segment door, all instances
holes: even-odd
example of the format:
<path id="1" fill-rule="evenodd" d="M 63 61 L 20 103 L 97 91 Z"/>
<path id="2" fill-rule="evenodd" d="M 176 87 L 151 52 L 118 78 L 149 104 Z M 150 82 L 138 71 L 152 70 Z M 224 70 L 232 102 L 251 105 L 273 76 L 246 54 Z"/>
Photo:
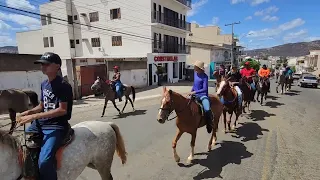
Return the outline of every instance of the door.
<path id="1" fill-rule="evenodd" d="M 210 79 L 215 79 L 214 75 L 213 77 L 213 73 L 215 70 L 215 62 L 210 62 Z"/>
<path id="2" fill-rule="evenodd" d="M 183 66 L 182 62 L 179 62 L 179 78 L 181 81 L 182 78 L 183 72 L 183 68 L 182 64 Z"/>
<path id="3" fill-rule="evenodd" d="M 149 86 L 152 85 L 153 82 L 152 77 L 152 64 L 149 64 L 148 72 L 149 70 L 148 74 L 149 72 Z"/>

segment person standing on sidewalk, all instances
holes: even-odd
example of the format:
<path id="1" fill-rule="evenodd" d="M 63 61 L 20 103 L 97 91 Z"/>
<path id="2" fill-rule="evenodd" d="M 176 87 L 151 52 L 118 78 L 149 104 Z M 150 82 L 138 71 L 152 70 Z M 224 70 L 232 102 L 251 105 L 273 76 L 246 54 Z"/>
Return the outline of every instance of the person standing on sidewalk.
<path id="1" fill-rule="evenodd" d="M 205 113 L 206 118 L 206 122 L 207 132 L 210 133 L 212 132 L 212 125 L 213 115 L 211 110 L 210 103 L 208 95 L 208 77 L 206 73 L 205 74 L 204 62 L 200 61 L 196 61 L 194 65 L 194 83 L 192 88 L 191 93 L 189 93 L 190 96 L 194 95 L 197 100 L 202 103 Z"/>

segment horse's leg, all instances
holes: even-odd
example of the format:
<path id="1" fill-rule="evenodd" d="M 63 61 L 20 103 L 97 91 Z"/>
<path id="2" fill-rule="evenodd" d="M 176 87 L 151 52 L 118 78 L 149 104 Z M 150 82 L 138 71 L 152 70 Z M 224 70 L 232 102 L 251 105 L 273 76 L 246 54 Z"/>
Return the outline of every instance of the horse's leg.
<path id="1" fill-rule="evenodd" d="M 223 114 L 224 128 L 224 132 L 227 133 L 227 123 L 226 114 L 226 110 L 223 110 Z"/>
<path id="2" fill-rule="evenodd" d="M 240 110 L 239 112 L 236 108 L 234 111 L 235 115 L 236 113 L 236 118 L 234 122 L 234 126 L 233 124 L 232 129 L 233 130 L 236 128 L 238 119 L 240 115 Z"/>
<path id="3" fill-rule="evenodd" d="M 128 97 L 128 98 L 130 102 L 133 109 L 134 112 L 135 110 L 133 102 L 129 96 Z"/>
<path id="4" fill-rule="evenodd" d="M 106 168 L 106 164 L 104 163 L 98 163 L 100 164 L 96 164 L 95 166 L 98 172 L 101 177 L 102 180 L 113 180 L 113 177 L 111 173 L 111 168 Z M 112 161 L 111 162 L 112 164 Z"/>
<path id="5" fill-rule="evenodd" d="M 175 138 L 173 139 L 172 146 L 173 150 L 174 158 L 177 163 L 180 162 L 180 158 L 177 153 L 176 151 L 176 147 L 178 140 L 182 137 L 180 136 L 184 133 L 178 129 L 180 128 L 177 128 L 177 130 Z"/>
<path id="6" fill-rule="evenodd" d="M 209 142 L 208 147 L 208 151 L 211 151 L 213 145 L 214 146 L 216 144 L 217 136 L 216 134 L 218 127 L 220 116 L 221 115 L 217 116 L 219 115 L 214 115 L 213 126 L 212 134 L 210 139 Z"/>
<path id="7" fill-rule="evenodd" d="M 257 91 L 257 95 L 256 99 L 259 103 L 260 102 L 259 98 L 260 94 L 260 91 Z"/>
<path id="8" fill-rule="evenodd" d="M 11 125 L 10 129 L 9 134 L 12 134 L 14 129 L 16 125 L 16 113 L 13 109 L 9 109 L 9 116 L 11 120 Z"/>
<path id="9" fill-rule="evenodd" d="M 121 112 L 122 114 L 128 102 L 128 98 L 129 97 L 125 96 L 125 103 L 123 109 L 122 108 Z"/>
<path id="10" fill-rule="evenodd" d="M 262 92 L 261 95 L 261 99 L 260 104 L 262 105 L 263 104 L 264 92 Z"/>
<path id="11" fill-rule="evenodd" d="M 117 105 L 116 107 L 115 99 L 113 99 L 112 102 L 114 106 L 117 110 L 119 113 L 120 115 L 121 113 L 120 109 L 118 109 Z"/>
<path id="12" fill-rule="evenodd" d="M 108 100 L 109 99 L 105 98 L 105 101 L 102 114 L 101 117 L 103 117 L 105 113 L 105 110 L 107 106 Z"/>
<path id="13" fill-rule="evenodd" d="M 229 115 L 229 120 L 227 122 L 228 126 L 228 130 L 230 133 L 231 129 L 231 123 L 233 114 L 233 110 L 230 115 L 229 113 L 230 117 Z"/>
<path id="14" fill-rule="evenodd" d="M 193 159 L 194 155 L 194 150 L 196 138 L 197 133 L 197 129 L 195 132 L 191 134 L 191 141 L 190 145 L 191 147 L 191 151 L 189 156 L 187 160 L 187 163 L 191 163 Z"/>

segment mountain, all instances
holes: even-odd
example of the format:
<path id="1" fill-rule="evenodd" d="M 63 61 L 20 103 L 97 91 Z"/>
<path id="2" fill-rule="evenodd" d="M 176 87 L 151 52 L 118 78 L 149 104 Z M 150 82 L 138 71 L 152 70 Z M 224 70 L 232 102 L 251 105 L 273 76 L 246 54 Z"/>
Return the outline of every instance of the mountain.
<path id="1" fill-rule="evenodd" d="M 5 47 L 0 47 L 0 53 L 5 53 L 18 54 L 18 48 L 15 46 L 3 46 Z"/>
<path id="2" fill-rule="evenodd" d="M 309 42 L 305 42 L 291 43 L 281 45 L 272 47 L 270 48 L 257 49 L 246 51 L 244 52 L 249 56 L 263 55 L 278 56 L 304 56 L 309 54 L 309 50 L 315 50 L 319 49 L 320 51 L 320 40 L 316 40 L 316 41 Z"/>

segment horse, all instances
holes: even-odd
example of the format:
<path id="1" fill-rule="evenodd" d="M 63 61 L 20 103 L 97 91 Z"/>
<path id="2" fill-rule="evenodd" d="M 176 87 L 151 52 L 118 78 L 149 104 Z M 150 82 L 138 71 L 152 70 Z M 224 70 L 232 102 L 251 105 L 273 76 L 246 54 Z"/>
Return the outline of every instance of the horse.
<path id="1" fill-rule="evenodd" d="M 223 112 L 224 122 L 224 128 L 225 128 L 224 132 L 227 133 L 231 131 L 232 130 L 234 130 L 237 124 L 239 117 L 242 113 L 242 102 L 239 102 L 238 101 L 238 94 L 236 90 L 232 87 L 231 88 L 230 82 L 226 79 L 222 78 L 219 89 L 218 88 L 217 94 L 218 96 L 223 98 L 223 102 L 222 102 L 224 106 Z M 236 118 L 232 127 L 231 129 L 231 119 L 234 112 L 236 116 Z M 230 117 L 228 121 L 227 122 L 226 115 L 227 111 L 229 113 Z M 239 106 L 239 103 L 241 104 L 240 108 Z M 227 128 L 227 123 L 228 125 L 228 131 Z"/>
<path id="2" fill-rule="evenodd" d="M 250 84 L 247 82 L 247 78 L 246 77 L 242 77 L 240 80 L 240 86 L 239 86 L 243 93 L 243 103 L 244 101 L 243 109 L 243 113 L 246 113 L 245 108 L 246 106 L 249 112 L 250 110 L 250 104 L 253 98 L 254 94 L 254 93 L 251 88 Z"/>
<path id="3" fill-rule="evenodd" d="M 216 79 L 216 84 L 215 91 L 217 92 L 218 89 L 221 81 L 222 76 L 218 74 L 220 73 L 216 70 L 216 71 L 213 72 L 213 75 Z"/>
<path id="4" fill-rule="evenodd" d="M 159 112 L 157 116 L 157 121 L 162 124 L 175 118 L 168 119 L 171 113 L 176 112 L 176 124 L 177 128 L 176 135 L 173 140 L 172 145 L 174 158 L 177 163 L 180 162 L 180 158 L 177 153 L 176 148 L 177 143 L 184 132 L 191 134 L 191 152 L 187 162 L 189 163 L 193 160 L 194 154 L 194 149 L 196 138 L 197 133 L 197 129 L 206 125 L 206 120 L 204 115 L 204 111 L 200 102 L 198 102 L 193 98 L 189 98 L 185 97 L 178 93 L 163 87 L 163 96 L 160 107 Z M 209 152 L 215 144 L 217 139 L 216 132 L 218 128 L 219 120 L 223 110 L 223 105 L 220 101 L 218 97 L 213 95 L 209 95 L 210 103 L 213 116 L 212 126 L 213 128 L 211 137 L 209 141 L 208 148 Z"/>
<path id="5" fill-rule="evenodd" d="M 103 110 L 101 117 L 103 117 L 105 113 L 105 111 L 108 101 L 110 101 L 112 102 L 114 107 L 116 108 L 120 115 L 122 114 L 129 100 L 133 109 L 134 112 L 135 110 L 133 102 L 135 101 L 135 97 L 136 93 L 135 94 L 135 89 L 133 86 L 123 85 L 123 93 L 122 93 L 125 97 L 125 104 L 122 110 L 120 111 L 116 105 L 115 100 L 116 98 L 117 100 L 115 89 L 112 83 L 109 81 L 106 82 L 101 79 L 103 78 L 97 77 L 96 81 L 94 83 L 91 87 L 91 90 L 96 91 L 100 91 L 104 93 L 105 99 Z M 128 95 L 132 94 L 132 101 L 131 99 Z"/>
<path id="6" fill-rule="evenodd" d="M 6 90 L 0 90 L 0 114 L 5 114 L 9 113 L 9 116 L 11 121 L 10 134 L 11 132 L 11 135 L 13 130 L 16 125 L 16 113 L 21 113 L 27 110 L 37 106 L 39 103 L 38 99 L 38 95 L 34 91 L 28 90 L 8 89 Z"/>
<path id="7" fill-rule="evenodd" d="M 268 88 L 267 79 L 265 76 L 264 78 L 260 78 L 262 79 L 257 83 L 256 82 L 257 94 L 257 98 L 256 98 L 259 103 L 260 101 L 261 106 L 263 103 L 263 99 L 267 100 L 265 99 L 267 99 Z M 261 95 L 261 100 L 259 100 L 259 96 Z"/>
<path id="8" fill-rule="evenodd" d="M 279 80 L 279 82 L 277 86 L 276 87 L 276 92 L 279 93 L 278 88 L 280 85 L 281 87 L 281 94 L 282 94 L 287 91 L 291 89 L 291 79 L 290 79 L 284 75 L 280 75 Z"/>
<path id="9" fill-rule="evenodd" d="M 117 152 L 117 154 L 120 158 L 123 165 L 127 160 L 127 155 L 124 142 L 118 126 L 112 122 L 90 121 L 85 121 L 73 126 L 74 133 L 73 140 L 67 145 L 60 148 L 56 155 L 57 159 L 57 174 L 59 180 L 76 180 L 85 168 L 89 167 L 98 171 L 102 179 L 103 180 L 112 180 L 111 169 L 114 153 Z M 23 144 L 15 137 L 1 130 L 0 131 L 0 175 L 1 179 L 6 180 L 21 179 L 23 176 L 25 164 L 24 163 Z M 29 169 L 33 167 L 25 167 Z"/>

